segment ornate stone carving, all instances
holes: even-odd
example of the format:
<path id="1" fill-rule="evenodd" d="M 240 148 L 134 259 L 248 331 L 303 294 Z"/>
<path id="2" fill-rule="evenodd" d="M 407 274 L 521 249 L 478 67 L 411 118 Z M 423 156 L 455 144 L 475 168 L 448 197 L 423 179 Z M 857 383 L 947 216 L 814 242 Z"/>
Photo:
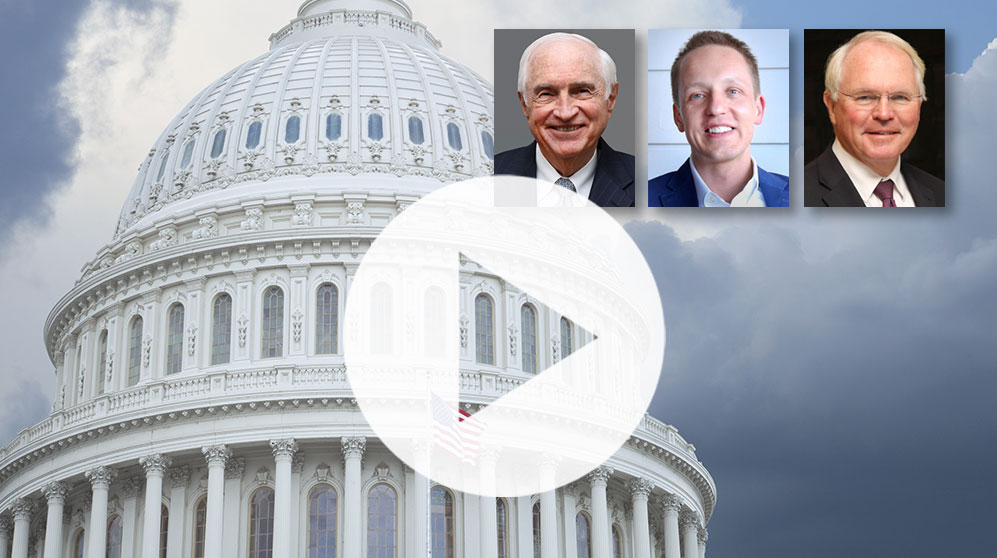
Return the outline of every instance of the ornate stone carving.
<path id="1" fill-rule="evenodd" d="M 15 521 L 22 520 L 30 520 L 32 514 L 34 510 L 34 504 L 32 500 L 28 498 L 16 498 L 10 505 L 11 514 Z"/>
<path id="2" fill-rule="evenodd" d="M 228 460 L 225 467 L 225 479 L 241 479 L 245 469 L 246 460 L 242 457 L 236 457 Z"/>
<path id="3" fill-rule="evenodd" d="M 327 153 L 328 161 L 335 161 L 338 159 L 340 151 L 344 149 L 345 145 L 341 142 L 330 142 L 326 143 L 324 147 Z"/>
<path id="4" fill-rule="evenodd" d="M 292 438 L 286 439 L 269 440 L 269 444 L 272 450 L 275 459 L 292 459 L 294 454 L 298 448 L 296 441 Z"/>
<path id="5" fill-rule="evenodd" d="M 291 219 L 291 226 L 308 226 L 312 225 L 312 216 L 313 210 L 311 202 L 299 202 L 295 204 L 295 214 Z"/>
<path id="6" fill-rule="evenodd" d="M 350 436 L 346 437 L 342 437 L 341 442 L 343 454 L 345 459 L 356 458 L 362 458 L 365 449 L 366 437 L 360 436 Z"/>
<path id="7" fill-rule="evenodd" d="M 150 455 L 139 458 L 139 463 L 145 471 L 147 476 L 163 476 L 168 468 L 172 463 L 172 459 L 168 456 L 160 453 Z"/>
<path id="8" fill-rule="evenodd" d="M 121 491 L 125 498 L 136 498 L 141 493 L 144 483 L 140 477 L 135 476 L 124 480 L 121 484 Z"/>
<path id="9" fill-rule="evenodd" d="M 202 448 L 202 452 L 207 462 L 209 467 L 216 466 L 220 466 L 224 467 L 226 463 L 232 456 L 231 450 L 224 445 L 217 445 L 215 446 L 206 446 Z"/>
<path id="10" fill-rule="evenodd" d="M 218 236 L 217 218 L 210 215 L 200 218 L 199 222 L 200 226 L 191 233 L 191 239 L 206 239 Z"/>
<path id="11" fill-rule="evenodd" d="M 177 230 L 173 227 L 167 227 L 159 231 L 159 235 L 158 239 L 150 244 L 150 251 L 157 251 L 171 247 L 177 244 Z"/>
<path id="12" fill-rule="evenodd" d="M 594 486 L 598 486 L 600 485 L 604 487 L 607 485 L 608 481 L 614 473 L 614 469 L 605 466 L 601 466 L 589 473 L 588 478 L 590 485 Z"/>
<path id="13" fill-rule="evenodd" d="M 700 524 L 700 520 L 698 512 L 685 511 L 680 516 L 680 524 L 683 531 L 694 529 L 698 531 Z"/>
<path id="14" fill-rule="evenodd" d="M 348 217 L 347 222 L 351 224 L 362 224 L 364 208 L 364 202 L 359 200 L 354 201 L 349 201 L 347 204 Z"/>
<path id="15" fill-rule="evenodd" d="M 660 503 L 662 511 L 666 514 L 672 513 L 677 514 L 681 509 L 682 502 L 678 496 L 671 494 L 667 494 L 662 498 Z"/>
<path id="16" fill-rule="evenodd" d="M 560 360 L 560 340 L 559 336 L 555 334 L 551 339 L 552 353 L 552 359 L 555 364 Z"/>
<path id="17" fill-rule="evenodd" d="M 13 522 L 11 518 L 6 516 L 0 516 L 0 534 L 5 535 L 9 540 L 9 538 L 13 531 Z M 6 552 L 6 549 L 3 550 Z"/>
<path id="18" fill-rule="evenodd" d="M 281 151 L 285 165 L 292 165 L 295 161 L 296 155 L 302 148 L 295 144 L 286 144 Z"/>
<path id="19" fill-rule="evenodd" d="M 257 485 L 265 485 L 270 483 L 271 475 L 267 467 L 262 467 L 257 470 L 255 477 Z"/>
<path id="20" fill-rule="evenodd" d="M 633 499 L 647 499 L 655 486 L 654 483 L 647 479 L 641 478 L 636 478 L 629 481 L 628 486 L 629 491 Z"/>
<path id="21" fill-rule="evenodd" d="M 241 222 L 240 229 L 246 231 L 258 231 L 263 230 L 263 210 L 260 208 L 249 208 L 245 210 L 246 219 Z"/>
<path id="22" fill-rule="evenodd" d="M 363 142 L 364 146 L 368 148 L 370 155 L 372 161 L 377 162 L 381 160 L 383 152 L 386 146 L 384 142 L 373 140 L 364 140 Z"/>
<path id="23" fill-rule="evenodd" d="M 466 348 L 468 340 L 468 334 L 469 320 L 467 316 L 462 314 L 459 323 L 459 332 L 460 342 L 461 348 Z"/>
<path id="24" fill-rule="evenodd" d="M 371 478 L 375 478 L 381 481 L 385 481 L 393 477 L 390 473 L 390 467 L 386 463 L 382 462 L 375 468 Z"/>
<path id="25" fill-rule="evenodd" d="M 705 546 L 708 541 L 708 531 L 704 526 L 699 526 L 697 536 L 698 546 Z"/>
<path id="26" fill-rule="evenodd" d="M 105 385 L 110 385 L 113 379 L 113 368 L 115 357 L 115 352 L 112 350 L 108 350 L 106 359 L 105 380 Z"/>
<path id="27" fill-rule="evenodd" d="M 510 322 L 507 329 L 509 334 L 509 351 L 512 356 L 516 355 L 518 336 L 518 329 L 515 322 Z"/>
<path id="28" fill-rule="evenodd" d="M 246 346 L 248 323 L 249 323 L 248 319 L 245 314 L 242 314 L 238 320 L 237 324 L 238 326 L 238 340 L 240 348 Z"/>
<path id="29" fill-rule="evenodd" d="M 302 337 L 303 319 L 304 316 L 300 309 L 296 309 L 295 313 L 292 316 L 292 329 L 293 339 L 295 343 L 299 343 Z"/>
<path id="30" fill-rule="evenodd" d="M 190 468 L 185 465 L 171 469 L 170 469 L 168 473 L 171 488 L 178 488 L 186 486 L 190 479 Z"/>
<path id="31" fill-rule="evenodd" d="M 117 475 L 117 472 L 109 467 L 105 466 L 99 466 L 85 472 L 85 476 L 91 483 L 94 489 L 101 488 L 108 489 L 111 483 Z"/>
<path id="32" fill-rule="evenodd" d="M 196 349 L 197 334 L 198 330 L 196 324 L 191 324 L 187 329 L 188 355 L 192 357 L 194 356 Z"/>
<path id="33" fill-rule="evenodd" d="M 329 465 L 323 462 L 316 466 L 316 471 L 313 477 L 323 481 L 327 480 L 331 478 L 331 469 Z"/>
<path id="34" fill-rule="evenodd" d="M 296 473 L 300 474 L 303 470 L 304 462 L 304 454 L 301 452 L 295 452 L 292 457 L 291 469 L 292 473 Z"/>
<path id="35" fill-rule="evenodd" d="M 55 481 L 47 484 L 42 488 L 42 492 L 45 496 L 48 504 L 50 506 L 54 504 L 61 504 L 65 502 L 66 495 L 68 494 L 68 486 L 65 482 L 59 481 Z"/>
<path id="36" fill-rule="evenodd" d="M 153 340 L 151 336 L 146 336 L 143 341 L 143 368 L 148 368 L 150 363 L 151 356 L 151 352 L 152 344 Z"/>

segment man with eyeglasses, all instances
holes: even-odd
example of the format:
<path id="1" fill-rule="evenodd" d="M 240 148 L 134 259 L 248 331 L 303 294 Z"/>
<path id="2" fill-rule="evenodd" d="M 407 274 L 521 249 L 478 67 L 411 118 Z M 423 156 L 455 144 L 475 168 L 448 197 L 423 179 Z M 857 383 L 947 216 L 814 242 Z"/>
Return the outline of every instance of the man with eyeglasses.
<path id="1" fill-rule="evenodd" d="M 881 31 L 867 31 L 857 35 L 833 52 L 827 61 L 823 99 L 835 133 L 834 143 L 804 168 L 804 202 L 806 207 L 904 207 L 944 205 L 944 182 L 928 173 L 902 161 L 901 157 L 916 133 L 922 104 L 926 101 L 924 81 L 925 64 L 912 46 L 898 35 Z"/>

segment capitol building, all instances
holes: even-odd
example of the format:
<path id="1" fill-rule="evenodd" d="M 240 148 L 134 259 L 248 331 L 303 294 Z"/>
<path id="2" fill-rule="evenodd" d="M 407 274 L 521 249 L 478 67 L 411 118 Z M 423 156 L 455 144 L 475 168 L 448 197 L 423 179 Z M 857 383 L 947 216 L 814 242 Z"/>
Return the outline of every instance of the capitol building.
<path id="1" fill-rule="evenodd" d="M 371 429 L 351 392 L 343 356 L 346 297 L 365 253 L 382 229 L 417 200 L 449 183 L 493 173 L 493 89 L 487 80 L 440 52 L 440 43 L 401 0 L 306 0 L 293 20 L 270 35 L 270 49 L 221 76 L 186 105 L 153 143 L 124 202 L 112 239 L 88 262 L 74 287 L 56 303 L 45 323 L 44 340 L 58 380 L 51 414 L 0 448 L 0 558 L 416 558 L 704 558 L 716 486 L 689 443 L 672 427 L 646 415 L 616 454 L 589 474 L 552 492 L 507 498 L 464 494 L 425 477 L 395 456 Z M 591 335 L 472 261 L 461 261 L 459 310 L 460 402 L 469 412 L 493 402 L 588 341 Z"/>

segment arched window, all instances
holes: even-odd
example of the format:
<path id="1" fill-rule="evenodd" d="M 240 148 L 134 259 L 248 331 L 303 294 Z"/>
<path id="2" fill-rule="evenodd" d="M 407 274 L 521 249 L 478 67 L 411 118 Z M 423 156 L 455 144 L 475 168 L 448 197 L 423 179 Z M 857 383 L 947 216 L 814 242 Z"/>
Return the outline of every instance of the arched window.
<path id="1" fill-rule="evenodd" d="M 182 368 L 183 344 L 184 312 L 184 307 L 179 303 L 173 305 L 170 309 L 168 314 L 166 375 L 179 373 Z"/>
<path id="2" fill-rule="evenodd" d="M 612 532 L 613 558 L 623 558 L 623 543 L 622 532 L 617 524 L 612 526 Z"/>
<path id="3" fill-rule="evenodd" d="M 257 490 L 252 496 L 250 501 L 249 548 L 248 558 L 272 558 L 273 552 L 274 518 L 274 490 L 265 486 Z"/>
<path id="4" fill-rule="evenodd" d="M 157 174 L 156 183 L 162 180 L 165 173 L 166 167 L 168 160 L 169 154 L 169 150 L 163 153 L 161 160 L 159 168 Z"/>
<path id="5" fill-rule="evenodd" d="M 494 141 L 493 137 L 490 133 L 486 131 L 482 131 L 481 136 L 483 148 L 486 155 L 489 159 L 494 159 Z"/>
<path id="6" fill-rule="evenodd" d="M 121 516 L 115 515 L 108 521 L 106 544 L 106 558 L 121 558 L 122 554 L 122 523 Z"/>
<path id="7" fill-rule="evenodd" d="M 195 144 L 195 140 L 191 138 L 185 145 L 182 155 L 180 168 L 185 169 L 190 165 L 192 157 Z"/>
<path id="8" fill-rule="evenodd" d="M 135 317 L 132 322 L 129 331 L 128 373 L 128 386 L 133 386 L 139 382 L 141 371 L 142 331 L 143 325 L 143 321 L 141 317 Z"/>
<path id="9" fill-rule="evenodd" d="M 287 120 L 285 126 L 285 143 L 290 144 L 294 144 L 299 140 L 300 134 L 300 117 L 296 115 L 292 115 Z"/>
<path id="10" fill-rule="evenodd" d="M 224 364 L 230 362 L 231 344 L 232 312 L 232 297 L 225 292 L 216 297 L 212 306 L 212 344 L 211 365 Z"/>
<path id="11" fill-rule="evenodd" d="M 498 547 L 497 558 L 508 558 L 508 533 L 507 528 L 508 520 L 507 509 L 505 500 L 501 498 L 496 498 L 496 505 L 497 533 L 497 541 Z"/>
<path id="12" fill-rule="evenodd" d="M 476 350 L 476 361 L 479 363 L 493 365 L 495 364 L 494 348 L 494 327 L 493 304 L 491 298 L 484 294 L 479 294 L 475 299 L 475 328 Z"/>
<path id="13" fill-rule="evenodd" d="M 451 122 L 447 124 L 447 134 L 448 142 L 451 148 L 452 149 L 458 151 L 462 150 L 462 142 L 460 130 L 456 124 Z"/>
<path id="14" fill-rule="evenodd" d="M 262 358 L 281 357 L 283 340 L 283 320 L 284 298 L 283 291 L 278 287 L 271 287 L 266 290 L 263 299 L 261 351 Z"/>
<path id="15" fill-rule="evenodd" d="M 197 502 L 195 506 L 194 519 L 193 548 L 193 558 L 205 558 L 206 507 L 207 497 L 203 495 Z"/>
<path id="16" fill-rule="evenodd" d="M 103 394 L 105 390 L 105 380 L 107 372 L 107 338 L 108 334 L 107 330 L 103 330 L 98 340 L 99 364 L 96 372 L 97 378 L 97 394 Z"/>
<path id="17" fill-rule="evenodd" d="M 425 357 L 439 358 L 444 356 L 447 339 L 445 329 L 444 315 L 446 307 L 444 290 L 437 286 L 429 287 L 424 296 L 424 339 Z"/>
<path id="18" fill-rule="evenodd" d="M 452 492 L 441 486 L 434 486 L 431 491 L 431 508 L 432 558 L 454 558 L 454 539 L 454 502 Z"/>
<path id="19" fill-rule="evenodd" d="M 370 139 L 378 141 L 383 139 L 383 120 L 381 115 L 376 113 L 368 114 L 368 136 Z"/>
<path id="20" fill-rule="evenodd" d="M 335 285 L 326 283 L 320 286 L 317 292 L 316 311 L 316 331 L 315 350 L 316 354 L 335 354 L 338 349 L 337 339 L 338 335 L 338 290 Z"/>
<path id="21" fill-rule="evenodd" d="M 262 131 L 262 122 L 258 121 L 255 121 L 250 124 L 247 133 L 245 148 L 249 149 L 254 149 L 259 145 Z"/>
<path id="22" fill-rule="evenodd" d="M 168 533 L 169 521 L 169 511 L 166 505 L 161 505 L 160 536 L 160 558 L 166 558 L 167 554 Z"/>
<path id="23" fill-rule="evenodd" d="M 524 304 L 521 308 L 522 336 L 521 344 L 522 362 L 523 372 L 536 374 L 537 370 L 537 341 L 536 336 L 537 330 L 536 313 L 532 306 Z"/>
<path id="24" fill-rule="evenodd" d="M 324 484 L 319 484 L 311 490 L 308 497 L 309 520 L 308 527 L 308 558 L 335 558 L 337 545 L 337 494 L 331 486 Z"/>
<path id="25" fill-rule="evenodd" d="M 84 558 L 86 553 L 85 538 L 85 531 L 79 528 L 73 538 L 72 549 L 72 558 Z"/>
<path id="26" fill-rule="evenodd" d="M 591 547 L 591 528 L 589 518 L 585 513 L 578 512 L 575 519 L 576 527 L 577 554 L 578 558 L 592 558 Z"/>
<path id="27" fill-rule="evenodd" d="M 371 296 L 372 315 L 371 320 L 370 343 L 371 351 L 375 354 L 390 354 L 393 350 L 393 332 L 394 322 L 392 318 L 393 314 L 393 295 L 391 287 L 385 283 L 379 282 L 372 287 Z"/>
<path id="28" fill-rule="evenodd" d="M 541 558 L 541 544 L 542 540 L 541 535 L 541 506 L 539 501 L 534 504 L 532 511 L 533 521 L 533 536 L 534 558 Z"/>
<path id="29" fill-rule="evenodd" d="M 574 347 L 573 340 L 573 325 L 571 321 L 561 316 L 560 323 L 562 358 L 570 356 L 573 352 Z"/>
<path id="30" fill-rule="evenodd" d="M 335 141 L 341 137 L 342 123 L 342 116 L 338 113 L 329 113 L 326 118 L 326 128 L 325 132 L 326 138 L 330 141 Z"/>
<path id="31" fill-rule="evenodd" d="M 210 154 L 210 158 L 216 158 L 220 156 L 223 150 L 227 133 L 226 129 L 222 129 L 217 131 L 214 137 Z"/>
<path id="32" fill-rule="evenodd" d="M 420 145 L 424 143 L 424 139 L 423 122 L 418 116 L 409 116 L 408 123 L 409 139 L 412 144 Z"/>
<path id="33" fill-rule="evenodd" d="M 372 488 L 368 494 L 367 505 L 368 510 L 367 527 L 367 558 L 395 558 L 397 547 L 396 537 L 397 527 L 396 494 L 393 488 L 387 485 L 381 484 Z"/>

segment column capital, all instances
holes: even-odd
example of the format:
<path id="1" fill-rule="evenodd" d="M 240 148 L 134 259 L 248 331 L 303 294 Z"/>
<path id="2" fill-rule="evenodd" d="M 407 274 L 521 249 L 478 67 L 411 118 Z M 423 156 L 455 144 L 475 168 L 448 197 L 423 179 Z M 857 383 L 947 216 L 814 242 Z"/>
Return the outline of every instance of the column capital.
<path id="1" fill-rule="evenodd" d="M 172 459 L 167 455 L 160 453 L 154 454 L 142 457 L 138 460 L 140 464 L 144 469 L 147 476 L 157 476 L 162 477 L 168 468 L 172 463 Z"/>
<path id="2" fill-rule="evenodd" d="M 179 467 L 173 468 L 168 471 L 168 475 L 171 487 L 174 488 L 179 488 L 187 485 L 190 479 L 190 468 L 185 465 Z"/>
<path id="3" fill-rule="evenodd" d="M 144 484 L 143 480 L 138 476 L 134 476 L 124 480 L 121 484 L 121 490 L 125 498 L 136 498 L 140 494 Z"/>
<path id="4" fill-rule="evenodd" d="M 343 454 L 345 459 L 354 458 L 362 458 L 363 454 L 365 451 L 366 437 L 360 436 L 353 436 L 351 437 L 342 437 L 341 442 Z"/>
<path id="5" fill-rule="evenodd" d="M 7 516 L 0 516 L 0 534 L 5 534 L 8 538 L 11 534 L 13 529 L 13 522 L 11 518 Z"/>
<path id="6" fill-rule="evenodd" d="M 246 460 L 242 457 L 235 458 L 232 458 L 227 461 L 225 468 L 225 479 L 241 479 L 245 469 Z"/>
<path id="7" fill-rule="evenodd" d="M 680 498 L 673 494 L 666 494 L 660 501 L 661 509 L 666 515 L 670 513 L 674 514 L 678 514 L 681 509 L 682 502 Z"/>
<path id="8" fill-rule="evenodd" d="M 680 514 L 680 524 L 683 530 L 683 531 L 690 530 L 695 530 L 698 532 L 700 525 L 700 520 L 698 512 L 687 512 Z"/>
<path id="9" fill-rule="evenodd" d="M 605 487 L 615 471 L 611 468 L 603 466 L 600 466 L 588 474 L 588 479 L 591 486 L 600 486 Z"/>
<path id="10" fill-rule="evenodd" d="M 298 448 L 296 441 L 292 438 L 285 439 L 280 439 L 270 440 L 269 444 L 276 460 L 292 460 L 294 455 Z"/>
<path id="11" fill-rule="evenodd" d="M 563 486 L 559 489 L 563 494 L 578 498 L 577 497 L 579 494 L 579 486 L 577 482 L 573 482 Z"/>
<path id="12" fill-rule="evenodd" d="M 302 452 L 298 451 L 293 454 L 292 459 L 291 467 L 292 473 L 302 473 L 304 464 L 304 456 Z"/>
<path id="13" fill-rule="evenodd" d="M 101 488 L 108 489 L 111 483 L 117 477 L 117 472 L 109 467 L 105 466 L 99 466 L 85 472 L 85 476 L 91 483 L 94 489 Z"/>
<path id="14" fill-rule="evenodd" d="M 631 496 L 635 500 L 642 499 L 647 500 L 651 492 L 655 487 L 654 483 L 647 479 L 643 478 L 636 478 L 629 481 L 628 486 Z"/>
<path id="15" fill-rule="evenodd" d="M 25 520 L 29 521 L 34 509 L 34 504 L 32 500 L 28 498 L 18 498 L 13 501 L 10 508 L 14 521 Z"/>
<path id="16" fill-rule="evenodd" d="M 697 538 L 700 546 L 705 546 L 708 540 L 708 530 L 703 526 L 698 526 L 698 533 Z"/>
<path id="17" fill-rule="evenodd" d="M 220 466 L 224 467 L 227 461 L 231 458 L 232 454 L 231 450 L 226 445 L 218 445 L 214 446 L 206 446 L 202 448 L 202 452 L 207 462 L 209 467 L 216 466 Z"/>
<path id="18" fill-rule="evenodd" d="M 68 487 L 67 483 L 60 481 L 54 481 L 47 484 L 42 488 L 42 492 L 45 496 L 49 506 L 56 504 L 64 504 L 68 491 Z"/>

